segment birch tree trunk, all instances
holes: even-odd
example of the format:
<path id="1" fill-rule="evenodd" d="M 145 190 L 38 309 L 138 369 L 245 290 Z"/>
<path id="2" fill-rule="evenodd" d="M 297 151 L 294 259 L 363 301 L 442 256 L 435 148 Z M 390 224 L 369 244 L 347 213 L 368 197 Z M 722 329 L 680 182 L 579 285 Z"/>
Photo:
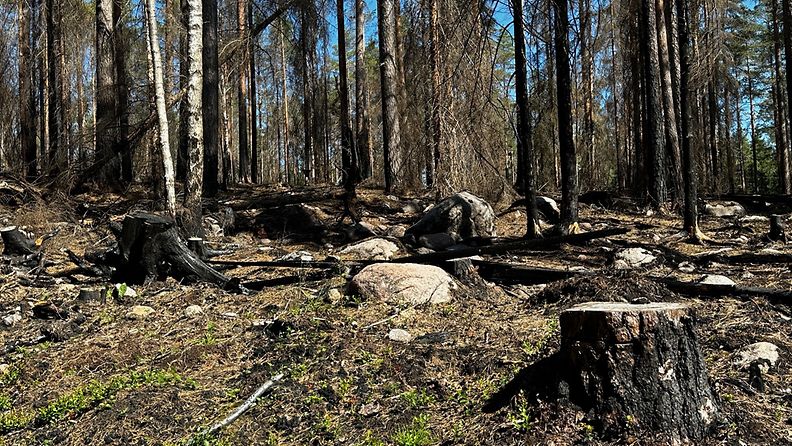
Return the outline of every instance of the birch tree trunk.
<path id="1" fill-rule="evenodd" d="M 187 68 L 188 76 L 186 97 L 187 105 L 188 125 L 187 132 L 188 164 L 184 205 L 189 215 L 183 222 L 183 228 L 190 236 L 202 236 L 202 226 L 201 222 L 202 212 L 201 202 L 203 185 L 203 160 L 204 152 L 202 102 L 203 78 L 203 31 L 202 0 L 186 0 L 188 9 L 187 36 Z"/>
<path id="2" fill-rule="evenodd" d="M 169 141 L 169 129 L 165 97 L 162 64 L 157 28 L 155 0 L 146 0 L 146 14 L 148 43 L 151 54 L 151 61 L 153 70 L 155 87 L 155 100 L 158 119 L 159 141 L 163 160 L 165 189 L 166 193 L 166 210 L 171 216 L 175 216 L 176 208 L 174 170 Z"/>

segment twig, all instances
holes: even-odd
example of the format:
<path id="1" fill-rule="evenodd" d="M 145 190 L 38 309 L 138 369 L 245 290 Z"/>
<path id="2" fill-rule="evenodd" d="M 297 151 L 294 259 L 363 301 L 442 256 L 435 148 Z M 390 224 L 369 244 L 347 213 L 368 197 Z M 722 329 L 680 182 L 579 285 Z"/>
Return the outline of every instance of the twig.
<path id="1" fill-rule="evenodd" d="M 279 381 L 285 376 L 281 373 L 276 375 L 262 385 L 241 405 L 223 420 L 215 424 L 205 431 L 204 430 L 204 435 L 213 435 L 221 429 L 229 425 L 248 410 L 253 407 L 261 396 L 268 391 Z"/>

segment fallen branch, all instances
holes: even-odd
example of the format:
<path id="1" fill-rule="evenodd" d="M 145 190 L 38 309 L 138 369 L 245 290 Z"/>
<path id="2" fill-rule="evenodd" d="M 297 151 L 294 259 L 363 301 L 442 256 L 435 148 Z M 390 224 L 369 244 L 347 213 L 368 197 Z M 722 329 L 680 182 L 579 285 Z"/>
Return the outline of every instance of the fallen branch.
<path id="1" fill-rule="evenodd" d="M 219 431 L 232 423 L 238 418 L 255 405 L 257 401 L 263 394 L 267 392 L 283 378 L 285 374 L 281 373 L 276 375 L 262 385 L 241 405 L 234 410 L 231 414 L 221 421 L 215 424 L 203 432 L 203 435 L 213 435 Z"/>

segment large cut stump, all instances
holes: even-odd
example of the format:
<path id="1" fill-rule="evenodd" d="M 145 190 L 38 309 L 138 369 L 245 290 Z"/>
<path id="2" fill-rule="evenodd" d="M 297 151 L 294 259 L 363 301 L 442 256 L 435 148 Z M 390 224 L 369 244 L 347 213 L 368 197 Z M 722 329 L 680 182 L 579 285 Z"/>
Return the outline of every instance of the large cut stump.
<path id="1" fill-rule="evenodd" d="M 693 318 L 687 305 L 675 303 L 656 303 L 641 305 L 620 303 L 588 302 L 563 311 L 560 317 L 562 342 L 561 355 L 567 366 L 570 400 L 587 409 L 591 409 L 601 422 L 600 428 L 606 433 L 617 433 L 626 427 L 652 430 L 669 436 L 669 441 L 676 443 L 699 439 L 708 433 L 717 413 L 716 400 L 710 387 L 707 372 L 698 343 Z"/>
<path id="2" fill-rule="evenodd" d="M 121 264 L 117 266 L 116 280 L 132 283 L 138 283 L 167 276 L 179 278 L 190 277 L 213 283 L 225 288 L 234 288 L 238 285 L 206 264 L 193 252 L 188 248 L 187 243 L 180 238 L 173 220 L 152 214 L 139 213 L 127 216 L 124 220 L 118 243 Z"/>

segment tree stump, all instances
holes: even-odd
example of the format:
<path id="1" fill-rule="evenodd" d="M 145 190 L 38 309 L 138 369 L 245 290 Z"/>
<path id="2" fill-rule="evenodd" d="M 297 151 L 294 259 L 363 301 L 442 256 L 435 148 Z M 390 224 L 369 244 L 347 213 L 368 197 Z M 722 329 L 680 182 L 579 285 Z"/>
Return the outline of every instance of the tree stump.
<path id="1" fill-rule="evenodd" d="M 771 241 L 787 242 L 787 237 L 785 233 L 784 217 L 781 215 L 772 215 L 770 218 L 770 229 L 767 238 Z"/>
<path id="2" fill-rule="evenodd" d="M 627 427 L 650 430 L 667 435 L 673 444 L 702 438 L 709 432 L 717 415 L 716 399 L 710 387 L 707 371 L 698 343 L 690 310 L 686 305 L 675 303 L 656 303 L 640 305 L 620 303 L 590 302 L 581 304 L 562 312 L 560 322 L 562 341 L 561 356 L 567 367 L 570 400 L 593 413 L 601 423 L 598 427 L 606 434 L 617 434 Z"/>
<path id="3" fill-rule="evenodd" d="M 188 248 L 186 243 L 179 237 L 173 220 L 156 215 L 141 213 L 125 217 L 118 242 L 121 264 L 117 266 L 116 280 L 132 283 L 138 283 L 170 275 L 177 278 L 192 277 L 215 284 L 224 288 L 238 288 L 238 282 L 231 280 L 210 267 Z"/>
<path id="4" fill-rule="evenodd" d="M 35 243 L 32 241 L 22 232 L 15 226 L 10 226 L 8 227 L 0 228 L 0 236 L 2 239 L 4 248 L 3 251 L 3 255 L 30 255 L 36 253 Z"/>

